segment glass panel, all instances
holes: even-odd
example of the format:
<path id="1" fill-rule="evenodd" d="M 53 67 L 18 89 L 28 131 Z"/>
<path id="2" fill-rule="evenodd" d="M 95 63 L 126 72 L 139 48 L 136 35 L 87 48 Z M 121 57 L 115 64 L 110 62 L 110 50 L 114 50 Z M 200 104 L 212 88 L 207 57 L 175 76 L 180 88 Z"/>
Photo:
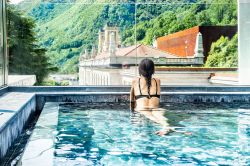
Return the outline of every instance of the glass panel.
<path id="1" fill-rule="evenodd" d="M 102 13 L 98 16 L 100 20 L 93 21 L 96 25 L 93 28 L 100 31 L 95 31 L 92 38 L 94 43 L 87 41 L 79 59 L 79 85 L 127 85 L 127 80 L 123 79 L 123 73 L 127 73 L 127 68 L 132 65 L 135 65 L 134 59 L 136 58 L 136 53 L 133 58 L 128 56 L 128 53 L 136 49 L 134 36 L 133 36 L 135 29 L 135 7 L 134 3 L 126 3 L 121 3 L 100 5 Z"/>
<path id="2" fill-rule="evenodd" d="M 206 3 L 194 0 L 190 1 L 182 0 L 174 2 L 166 0 L 158 1 L 150 0 L 126 1 L 84 1 L 80 0 L 72 1 L 31 1 L 25 0 L 16 5 L 14 15 L 9 15 L 10 33 L 10 74 L 27 75 L 28 83 L 32 83 L 34 77 L 28 75 L 36 75 L 39 85 L 130 85 L 133 78 L 138 75 L 138 63 L 145 58 L 149 58 L 153 60 L 156 66 L 156 72 L 155 77 L 159 77 L 164 85 L 188 85 L 237 84 L 238 51 L 237 46 L 237 1 L 231 1 L 213 0 Z M 11 17 L 17 15 L 16 10 L 23 10 L 22 24 Z M 25 42 L 30 43 L 33 47 L 26 47 Z"/>
<path id="3" fill-rule="evenodd" d="M 156 72 L 154 76 L 161 79 L 162 85 L 205 85 L 230 84 L 237 84 L 238 49 L 237 46 L 237 5 L 236 1 L 221 1 L 217 0 L 210 3 L 182 3 L 182 1 L 175 3 L 168 3 L 165 1 L 161 3 L 157 3 L 141 1 L 137 5 L 136 19 L 137 19 L 136 29 L 137 43 L 142 45 L 143 49 L 138 47 L 137 59 L 140 60 L 146 57 L 152 59 L 156 66 Z"/>
<path id="4" fill-rule="evenodd" d="M 24 11 L 24 17 L 31 16 L 33 25 L 36 25 L 34 31 L 37 41 L 32 42 L 37 44 L 39 49 L 44 48 L 47 50 L 38 56 L 43 57 L 49 61 L 50 65 L 37 66 L 41 68 L 48 66 L 47 70 L 42 72 L 32 68 L 34 60 L 29 60 L 32 55 L 28 55 L 34 50 L 28 50 L 26 54 L 22 51 L 24 46 L 19 46 L 18 50 L 17 48 L 10 49 L 10 54 L 13 55 L 10 59 L 10 74 L 31 75 L 36 74 L 38 80 L 40 85 L 121 85 L 126 83 L 121 78 L 120 72 L 125 71 L 127 61 L 123 56 L 134 48 L 135 42 L 134 36 L 126 37 L 130 34 L 134 34 L 135 20 L 135 5 L 133 1 L 122 1 L 118 3 L 113 1 L 109 1 L 101 2 L 97 1 L 94 3 L 87 1 L 54 1 L 48 2 L 42 1 L 32 2 L 24 1 L 17 5 Z M 25 40 L 28 32 L 26 30 L 30 28 L 26 25 L 17 25 L 18 29 Z M 20 36 L 13 34 L 13 40 L 19 40 Z M 9 18 L 10 22 L 15 23 L 10 16 Z M 50 68 L 58 70 L 48 72 Z M 43 76 L 47 73 L 48 77 Z M 28 63 L 30 67 L 26 67 Z M 39 57 L 36 61 L 39 62 Z M 21 59 L 16 57 L 22 57 Z"/>

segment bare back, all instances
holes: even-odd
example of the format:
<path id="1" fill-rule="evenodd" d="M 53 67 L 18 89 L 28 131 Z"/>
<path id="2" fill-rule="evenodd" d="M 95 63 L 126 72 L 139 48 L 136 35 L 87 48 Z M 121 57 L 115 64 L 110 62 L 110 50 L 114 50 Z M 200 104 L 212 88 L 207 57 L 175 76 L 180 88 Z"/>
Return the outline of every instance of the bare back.
<path id="1" fill-rule="evenodd" d="M 135 100 L 136 104 L 136 109 L 153 108 L 158 108 L 159 106 L 160 98 L 159 100 L 160 90 L 160 80 L 156 78 L 151 79 L 150 96 L 149 98 L 147 85 L 146 80 L 144 77 L 140 77 L 133 80 L 131 90 L 131 100 Z M 136 97 L 137 96 L 141 97 L 140 98 L 136 98 Z"/>

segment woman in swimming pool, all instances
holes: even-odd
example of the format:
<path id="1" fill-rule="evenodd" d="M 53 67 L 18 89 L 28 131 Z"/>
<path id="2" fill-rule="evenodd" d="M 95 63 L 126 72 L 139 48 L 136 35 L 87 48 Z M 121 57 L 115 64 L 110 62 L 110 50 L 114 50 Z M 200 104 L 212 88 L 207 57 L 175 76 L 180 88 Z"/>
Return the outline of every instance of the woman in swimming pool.
<path id="1" fill-rule="evenodd" d="M 132 85 L 130 93 L 130 106 L 131 110 L 135 110 L 139 112 L 149 119 L 159 124 L 163 127 L 163 129 L 155 133 L 159 135 L 164 135 L 170 132 L 171 130 L 174 131 L 174 129 L 170 127 L 168 123 L 167 122 L 167 118 L 164 117 L 164 111 L 161 110 L 157 107 L 159 107 L 160 99 L 160 80 L 156 78 L 152 78 L 152 74 L 153 75 L 155 71 L 154 62 L 149 59 L 145 59 L 140 62 L 139 67 L 139 71 L 140 77 L 136 78 L 132 81 Z"/>

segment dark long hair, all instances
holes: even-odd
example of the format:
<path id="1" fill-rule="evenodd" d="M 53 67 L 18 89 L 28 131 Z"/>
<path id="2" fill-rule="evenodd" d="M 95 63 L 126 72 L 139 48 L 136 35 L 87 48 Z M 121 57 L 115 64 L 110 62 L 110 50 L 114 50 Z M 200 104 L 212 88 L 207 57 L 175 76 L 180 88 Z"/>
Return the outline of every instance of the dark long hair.
<path id="1" fill-rule="evenodd" d="M 144 77 L 145 77 L 148 89 L 148 94 L 150 98 L 150 91 L 151 83 L 152 75 L 153 75 L 155 71 L 154 62 L 152 60 L 145 58 L 147 59 L 144 59 L 140 62 L 139 67 L 139 74 L 143 76 Z"/>

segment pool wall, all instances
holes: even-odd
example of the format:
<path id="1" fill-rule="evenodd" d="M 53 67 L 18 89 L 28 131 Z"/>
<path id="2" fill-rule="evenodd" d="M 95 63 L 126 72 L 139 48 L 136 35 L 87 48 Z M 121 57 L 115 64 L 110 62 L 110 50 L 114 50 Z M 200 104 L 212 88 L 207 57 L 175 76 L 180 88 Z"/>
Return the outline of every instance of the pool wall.
<path id="1" fill-rule="evenodd" d="M 129 92 L 130 90 L 130 86 L 65 86 L 67 87 L 59 86 L 20 86 L 22 87 L 15 86 L 11 86 L 6 88 L 8 92 L 29 92 L 33 93 L 37 92 L 38 93 L 67 92 Z M 250 86 L 186 86 L 180 85 L 182 86 L 161 86 L 161 91 L 164 92 L 250 92 Z"/>
<path id="2" fill-rule="evenodd" d="M 8 92 L 8 88 L 6 87 L 1 88 L 0 86 L 0 96 Z"/>
<path id="3" fill-rule="evenodd" d="M 76 87 L 7 87 L 0 89 L 0 160 L 6 153 L 8 149 L 21 132 L 30 115 L 31 114 L 42 110 L 46 102 L 81 102 L 85 103 L 100 102 L 120 102 L 129 103 L 129 95 L 130 87 L 126 86 L 118 87 L 120 86 L 86 87 L 78 86 Z M 194 86 L 163 86 L 161 89 L 161 102 L 170 102 L 181 103 L 185 102 L 189 103 L 212 102 L 245 102 L 250 103 L 250 86 L 202 86 L 198 87 Z"/>
<path id="4" fill-rule="evenodd" d="M 32 86 L 30 87 L 8 87 L 8 91 L 15 92 L 36 93 L 37 106 L 37 110 L 42 110 L 43 106 L 45 102 L 82 102 L 86 103 L 97 102 L 129 102 L 129 96 L 130 86 L 79 86 L 71 87 L 73 86 L 62 87 L 58 86 L 48 87 L 36 87 Z M 250 86 L 193 86 L 162 86 L 161 88 L 162 94 L 161 98 L 161 102 L 176 102 L 180 103 L 185 102 L 250 102 Z"/>
<path id="5" fill-rule="evenodd" d="M 0 98 L 0 161 L 5 155 L 8 149 L 13 143 L 17 137 L 21 134 L 25 125 L 31 114 L 35 112 L 36 105 L 35 94 L 19 93 L 18 93 L 13 92 L 2 95 Z"/>
<path id="6" fill-rule="evenodd" d="M 121 102 L 128 103 L 129 101 L 129 93 L 127 92 L 98 92 L 81 92 L 75 93 L 77 92 L 73 93 L 50 94 L 37 94 L 36 96 L 37 106 L 37 110 L 42 110 L 43 106 L 46 102 L 70 102 L 74 103 L 79 102 L 85 103 L 100 102 L 105 102 L 103 103 L 112 102 Z M 210 102 L 229 102 L 227 103 L 236 102 L 250 102 L 250 92 L 239 93 L 237 92 L 204 92 L 206 93 L 200 92 L 162 92 L 161 98 L 161 102 L 166 102 L 181 103 L 185 102 L 189 103 Z"/>

